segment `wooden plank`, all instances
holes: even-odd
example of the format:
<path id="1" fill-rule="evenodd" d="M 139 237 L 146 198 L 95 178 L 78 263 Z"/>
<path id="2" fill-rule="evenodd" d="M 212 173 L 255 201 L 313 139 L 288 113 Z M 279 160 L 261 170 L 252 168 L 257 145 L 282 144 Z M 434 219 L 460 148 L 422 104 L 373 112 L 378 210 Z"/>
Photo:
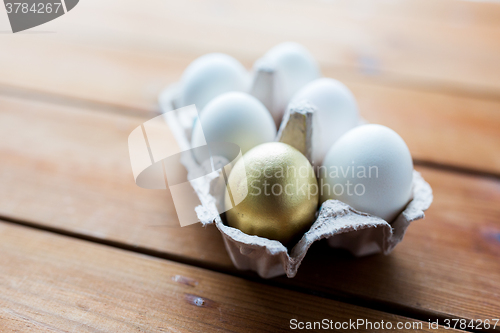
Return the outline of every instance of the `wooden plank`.
<path id="1" fill-rule="evenodd" d="M 152 1 L 143 7 L 132 1 L 89 1 L 82 3 L 73 12 L 34 30 L 56 32 L 47 34 L 2 35 L 4 45 L 0 60 L 1 82 L 14 82 L 33 87 L 35 82 L 19 79 L 29 77 L 36 81 L 36 88 L 57 92 L 73 90 L 64 87 L 63 82 L 73 85 L 76 81 L 82 81 L 78 74 L 86 70 L 91 80 L 82 80 L 89 86 L 91 82 L 112 90 L 120 86 L 110 86 L 108 81 L 113 76 L 135 80 L 114 64 L 122 61 L 116 58 L 95 60 L 96 52 L 109 53 L 111 49 L 124 56 L 126 54 L 142 55 L 145 58 L 165 59 L 175 52 L 182 57 L 195 57 L 206 52 L 220 51 L 234 54 L 248 64 L 272 46 L 285 40 L 295 40 L 309 47 L 325 68 L 332 67 L 348 73 L 365 73 L 418 85 L 428 85 L 490 94 L 498 97 L 500 92 L 500 67 L 497 61 L 500 54 L 500 4 L 447 0 L 438 2 L 430 0 L 414 0 L 396 4 L 386 0 L 367 2 L 363 1 Z M 9 31 L 7 15 L 0 16 L 0 29 Z M 45 54 L 57 53 L 60 55 L 53 60 Z M 158 75 L 163 67 L 156 67 Z"/>
<path id="2" fill-rule="evenodd" d="M 358 101 L 361 115 L 371 122 L 384 124 L 396 130 L 405 139 L 415 159 L 442 164 L 454 165 L 486 172 L 500 174 L 500 156 L 491 152 L 500 150 L 500 112 L 500 101 L 486 100 L 469 97 L 383 86 L 379 86 L 368 83 L 360 83 L 355 80 L 345 82 L 353 91 Z M 123 107 L 128 105 L 127 113 L 132 108 L 138 108 L 151 117 L 156 108 L 155 95 L 164 84 L 159 84 L 149 92 L 143 91 L 148 85 L 147 81 L 153 77 L 166 84 L 165 80 L 158 79 L 164 74 L 159 74 L 157 68 L 164 68 L 173 82 L 182 73 L 180 63 L 187 65 L 188 61 L 171 58 L 154 64 L 149 68 L 136 66 L 133 59 L 117 56 L 116 64 L 125 67 L 132 79 L 128 80 L 119 75 L 109 75 L 109 88 L 105 88 L 100 92 L 95 91 L 100 87 L 83 80 L 73 84 L 61 80 L 61 86 L 66 86 L 82 98 L 89 98 L 93 95 L 107 98 L 120 90 L 119 96 Z M 24 91 L 15 92 L 4 87 L 3 94 L 17 94 L 25 98 L 33 97 Z M 108 60 L 114 57 L 113 52 L 108 52 Z M 79 75 L 87 70 L 81 67 Z M 42 62 L 36 65 L 43 67 Z M 54 96 L 53 101 L 59 101 Z M 149 103 L 143 104 L 146 99 Z"/>
<path id="3" fill-rule="evenodd" d="M 500 150 L 500 101 L 485 100 L 463 96 L 453 96 L 444 94 L 378 86 L 370 86 L 365 84 L 347 83 L 357 98 L 361 114 L 368 122 L 383 124 L 393 129 L 400 134 L 407 144 L 414 159 L 472 169 L 500 175 L 500 154 L 493 153 Z"/>
<path id="4" fill-rule="evenodd" d="M 490 152 L 500 150 L 500 121 L 498 92 L 500 71 L 497 60 L 500 55 L 500 4 L 451 1 L 408 1 L 398 7 L 382 0 L 376 5 L 339 1 L 334 4 L 296 1 L 287 5 L 288 10 L 278 13 L 281 1 L 266 2 L 265 16 L 256 25 L 254 19 L 262 6 L 258 3 L 229 5 L 224 2 L 206 3 L 197 1 L 177 3 L 174 11 L 171 3 L 153 2 L 141 9 L 134 2 L 90 1 L 68 15 L 43 26 L 58 32 L 45 34 L 3 35 L 0 57 L 0 90 L 10 90 L 14 87 L 107 104 L 149 112 L 157 110 L 157 95 L 166 85 L 179 80 L 183 70 L 194 58 L 208 52 L 219 51 L 228 52 L 244 62 L 247 67 L 268 48 L 283 40 L 294 39 L 305 44 L 320 61 L 325 75 L 341 79 L 353 90 L 360 105 L 361 113 L 370 121 L 388 125 L 403 135 L 416 159 L 439 164 L 450 164 L 483 172 L 500 174 L 500 156 Z M 318 19 L 304 21 L 299 17 L 305 14 Z M 9 28 L 5 17 L 0 26 Z M 224 12 L 230 19 L 219 17 Z M 92 25 L 87 19 L 93 16 Z"/>
<path id="5" fill-rule="evenodd" d="M 287 283 L 306 288 L 312 284 L 316 290 L 341 295 L 356 295 L 364 301 L 383 300 L 389 308 L 399 305 L 425 313 L 432 312 L 441 315 L 450 314 L 454 317 L 468 318 L 472 319 L 497 317 L 500 312 L 500 230 L 500 181 L 432 170 L 424 168 L 417 168 L 433 187 L 434 201 L 431 207 L 426 213 L 426 218 L 411 225 L 402 243 L 388 256 L 379 255 L 355 260 L 348 254 L 332 250 L 320 244 L 310 253 L 301 267 L 295 282 L 280 279 L 280 283 Z M 321 265 L 321 274 L 316 268 Z"/>
<path id="6" fill-rule="evenodd" d="M 43 332 L 151 332 L 224 331 L 267 332 L 287 331 L 293 318 L 305 322 L 321 321 L 326 318 L 334 323 L 362 319 L 374 323 L 384 321 L 387 328 L 388 322 L 395 330 L 398 322 L 408 325 L 422 325 L 422 331 L 430 332 L 428 323 L 295 292 L 285 290 L 206 270 L 56 235 L 0 222 L 0 265 L 2 273 L 0 279 L 0 325 L 2 331 Z M 374 331 L 361 326 L 357 331 Z M 446 331 L 441 326 L 437 331 Z"/>
<path id="7" fill-rule="evenodd" d="M 168 191 L 142 190 L 134 185 L 130 169 L 126 138 L 131 130 L 140 124 L 144 118 L 88 111 L 81 109 L 2 98 L 0 109 L 0 149 L 2 160 L 0 167 L 0 216 L 27 221 L 42 226 L 118 244 L 160 256 L 225 271 L 236 272 L 225 251 L 222 239 L 215 228 L 195 225 L 180 229 Z M 500 314 L 500 243 L 497 238 L 500 232 L 500 184 L 498 180 L 464 175 L 418 167 L 434 189 L 435 200 L 425 219 L 411 226 L 404 242 L 389 256 L 376 256 L 356 260 L 338 251 L 319 246 L 307 257 L 296 278 L 289 280 L 281 278 L 277 281 L 335 297 L 345 297 L 362 302 L 374 302 L 390 307 L 451 318 L 485 319 Z"/>
<path id="8" fill-rule="evenodd" d="M 191 257 L 201 260 L 208 259 L 208 253 L 213 253 L 218 259 L 209 259 L 230 264 L 229 259 L 218 242 L 207 242 L 205 250 L 201 250 L 197 234 L 203 235 L 208 231 L 198 226 L 180 228 L 169 191 L 141 189 L 135 185 L 128 156 L 127 137 L 133 129 L 142 124 L 145 119 L 88 111 L 48 104 L 42 104 L 4 99 L 0 111 L 2 158 L 0 178 L 4 216 L 15 217 L 30 221 L 46 221 L 51 226 L 67 230 L 74 230 L 87 236 L 122 241 L 133 246 L 149 244 L 154 248 L 161 248 L 165 245 L 183 249 L 191 253 Z M 217 230 L 208 230 L 213 236 L 218 237 Z"/>

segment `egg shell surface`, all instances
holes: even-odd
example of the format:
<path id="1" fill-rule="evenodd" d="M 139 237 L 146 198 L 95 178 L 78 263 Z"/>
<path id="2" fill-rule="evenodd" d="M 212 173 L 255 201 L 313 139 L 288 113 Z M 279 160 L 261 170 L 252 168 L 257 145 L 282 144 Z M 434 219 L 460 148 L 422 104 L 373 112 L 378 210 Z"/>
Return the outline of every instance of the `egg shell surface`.
<path id="1" fill-rule="evenodd" d="M 218 96 L 206 105 L 194 127 L 191 144 L 193 148 L 202 146 L 206 143 L 215 142 L 230 142 L 238 145 L 243 154 L 254 147 L 260 144 L 273 141 L 276 135 L 276 127 L 271 115 L 264 105 L 254 97 L 248 94 L 239 92 L 230 92 Z M 212 156 L 217 155 L 225 157 L 231 160 L 231 154 L 223 149 L 216 149 L 211 151 Z M 201 163 L 209 157 L 197 150 L 194 150 L 194 154 L 197 161 Z"/>
<path id="2" fill-rule="evenodd" d="M 293 96 L 298 90 L 308 83 L 320 77 L 320 72 L 319 67 L 316 61 L 306 48 L 299 44 L 294 42 L 286 42 L 275 46 L 266 53 L 264 57 L 275 69 L 275 73 L 276 77 L 274 90 L 275 94 L 274 103 L 276 109 L 271 111 L 278 114 L 275 116 L 281 118 L 286 107 Z"/>
<path id="3" fill-rule="evenodd" d="M 401 137 L 391 129 L 381 125 L 370 124 L 361 126 L 351 130 L 341 137 L 329 150 L 319 171 L 321 200 L 323 202 L 328 199 L 336 199 L 348 204 L 356 210 L 378 216 L 390 223 L 397 217 L 411 199 L 413 172 L 413 165 L 410 151 Z"/>
<path id="4" fill-rule="evenodd" d="M 311 165 L 305 156 L 293 147 L 281 142 L 270 142 L 253 148 L 238 161 L 229 175 L 229 182 L 231 189 L 231 195 L 238 198 L 239 203 L 233 207 L 229 192 L 225 192 L 225 203 L 228 225 L 249 234 L 280 241 L 285 246 L 298 240 L 310 227 L 314 221 L 319 199 L 317 180 Z"/>
<path id="5" fill-rule="evenodd" d="M 359 119 L 357 104 L 353 95 L 349 89 L 340 81 L 329 78 L 321 78 L 311 82 L 297 92 L 294 96 L 290 105 L 306 100 L 317 108 L 314 124 L 313 141 L 313 160 L 315 165 L 320 165 L 324 158 L 328 150 L 338 138 L 351 129 L 358 125 Z"/>
<path id="6" fill-rule="evenodd" d="M 194 104 L 200 112 L 210 100 L 223 93 L 233 91 L 248 91 L 250 80 L 248 73 L 241 63 L 232 57 L 228 55 L 220 53 L 210 53 L 202 56 L 193 61 L 186 69 L 183 74 L 181 80 L 181 91 L 180 102 L 182 106 Z"/>

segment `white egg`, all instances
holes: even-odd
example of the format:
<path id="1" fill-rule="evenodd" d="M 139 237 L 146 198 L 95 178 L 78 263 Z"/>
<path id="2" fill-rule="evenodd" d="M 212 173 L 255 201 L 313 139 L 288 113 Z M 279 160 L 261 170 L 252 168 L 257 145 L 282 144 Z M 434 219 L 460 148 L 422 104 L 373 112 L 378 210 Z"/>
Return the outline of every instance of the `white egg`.
<path id="1" fill-rule="evenodd" d="M 248 94 L 239 92 L 230 92 L 221 95 L 215 98 L 206 105 L 194 127 L 191 143 L 192 147 L 198 147 L 210 142 L 228 142 L 236 144 L 239 146 L 243 154 L 254 147 L 263 143 L 274 141 L 276 134 L 276 127 L 271 115 L 264 105 L 254 97 Z M 212 156 L 217 155 L 231 159 L 231 153 L 217 148 L 211 151 Z M 199 150 L 194 150 L 194 154 L 197 161 L 201 163 L 209 157 Z"/>
<path id="2" fill-rule="evenodd" d="M 191 63 L 184 72 L 181 79 L 181 91 L 180 102 L 183 107 L 194 103 L 199 111 L 203 109 L 208 102 L 220 94 L 232 91 L 247 91 L 249 87 L 249 74 L 242 65 L 242 64 L 232 57 L 225 54 L 217 53 L 212 53 L 200 57 Z"/>
<path id="3" fill-rule="evenodd" d="M 283 115 L 285 109 L 294 94 L 307 83 L 320 77 L 320 72 L 318 64 L 309 52 L 302 45 L 292 42 L 286 42 L 278 45 L 269 50 L 263 57 L 275 70 L 276 78 L 274 84 L 274 89 L 275 93 L 273 110 L 271 110 L 273 117 L 279 121 Z"/>
<path id="4" fill-rule="evenodd" d="M 411 199 L 412 193 L 413 165 L 411 155 L 407 146 L 403 140 L 396 132 L 382 125 L 370 124 L 361 126 L 351 130 L 340 138 L 331 148 L 326 156 L 322 166 L 319 170 L 320 178 L 321 198 L 322 202 L 328 199 L 336 199 L 348 204 L 356 210 L 378 216 L 390 223 L 397 217 Z"/>
<path id="5" fill-rule="evenodd" d="M 320 165 L 324 158 L 328 150 L 338 138 L 351 129 L 358 125 L 359 120 L 357 104 L 353 95 L 349 89 L 341 82 L 330 78 L 321 78 L 311 82 L 297 92 L 294 96 L 290 105 L 296 102 L 306 100 L 317 108 L 317 113 L 314 127 L 313 148 L 313 160 L 315 165 Z"/>

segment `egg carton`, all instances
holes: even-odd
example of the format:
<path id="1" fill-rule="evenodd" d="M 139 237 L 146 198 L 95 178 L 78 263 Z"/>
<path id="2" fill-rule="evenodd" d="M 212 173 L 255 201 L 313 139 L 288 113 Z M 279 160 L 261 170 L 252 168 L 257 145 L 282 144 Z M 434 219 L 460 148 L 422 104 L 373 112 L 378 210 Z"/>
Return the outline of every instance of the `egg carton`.
<path id="1" fill-rule="evenodd" d="M 225 187 L 222 177 L 215 176 L 191 183 L 202 204 L 195 209 L 198 218 L 204 226 L 214 224 L 221 233 L 227 251 L 235 267 L 241 270 L 253 270 L 263 278 L 271 278 L 285 274 L 290 278 L 294 277 L 310 246 L 318 240 L 326 239 L 331 247 L 347 249 L 356 257 L 366 256 L 377 253 L 389 254 L 402 239 L 410 223 L 424 217 L 424 212 L 433 201 L 432 189 L 417 171 L 413 171 L 412 198 L 405 208 L 394 221 L 390 223 L 380 218 L 357 210 L 338 200 L 328 200 L 322 204 L 316 215 L 316 220 L 295 246 L 289 250 L 278 241 L 246 234 L 225 224 L 219 213 L 223 207 Z M 314 118 L 315 111 L 314 106 L 304 102 L 291 107 L 284 115 L 276 140 L 291 145 L 300 151 L 312 162 Z M 160 95 L 159 101 L 168 123 L 181 149 L 186 150 L 190 148 L 190 140 L 194 114 L 182 114 L 175 111 L 178 107 L 179 85 L 172 85 Z M 251 93 L 260 100 L 268 109 L 272 109 L 273 79 L 273 70 L 266 65 L 255 69 L 254 82 Z M 199 165 L 190 154 L 186 154 L 181 161 L 189 173 L 200 174 L 200 168 L 205 169 L 205 174 L 213 173 L 210 165 Z M 214 158 L 215 169 L 227 168 L 228 161 L 221 157 Z"/>

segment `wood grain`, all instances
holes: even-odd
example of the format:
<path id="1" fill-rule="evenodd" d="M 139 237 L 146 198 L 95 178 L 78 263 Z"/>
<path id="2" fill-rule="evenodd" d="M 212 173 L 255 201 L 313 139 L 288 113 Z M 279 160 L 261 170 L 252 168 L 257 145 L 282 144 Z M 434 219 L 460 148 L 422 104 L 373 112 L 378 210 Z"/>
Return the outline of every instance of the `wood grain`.
<path id="1" fill-rule="evenodd" d="M 113 50 L 121 54 L 134 54 L 161 59 L 173 53 L 186 57 L 217 51 L 233 54 L 247 63 L 252 62 L 275 44 L 288 40 L 295 40 L 307 46 L 325 68 L 330 67 L 349 73 L 363 73 L 368 76 L 374 75 L 416 85 L 469 91 L 499 96 L 500 88 L 500 67 L 497 61 L 500 54 L 500 5 L 493 3 L 454 1 L 411 0 L 400 4 L 385 0 L 371 1 L 288 1 L 282 0 L 249 2 L 220 0 L 207 2 L 202 0 L 182 1 L 150 1 L 147 6 L 133 1 L 106 1 L 90 0 L 79 4 L 77 10 L 34 30 L 56 33 L 1 35 L 5 46 L 0 63 L 2 74 L 1 83 L 17 81 L 27 86 L 34 83 L 22 79 L 21 71 L 37 79 L 37 87 L 51 91 L 64 89 L 60 74 L 74 82 L 82 78 L 77 75 L 85 69 L 97 75 L 89 82 L 101 84 L 109 89 L 115 89 L 103 82 L 103 78 L 114 76 L 127 77 L 127 71 L 121 71 L 115 65 L 116 58 L 97 60 L 94 56 L 95 52 Z M 62 63 L 44 56 L 36 58 L 48 52 L 62 52 L 58 59 L 65 59 Z M 1 15 L 0 29 L 9 31 L 7 16 Z M 77 46 L 78 51 L 74 58 L 67 56 L 66 50 Z M 61 71 L 61 66 L 69 71 L 53 76 Z M 41 61 L 45 66 L 33 66 Z M 108 62 L 104 68 L 100 62 Z M 19 69 L 13 73 L 12 67 Z"/>
<path id="2" fill-rule="evenodd" d="M 270 47 L 287 39 L 303 43 L 320 62 L 324 75 L 341 79 L 355 93 L 363 118 L 392 127 L 403 136 L 416 160 L 500 175 L 500 72 L 500 4 L 444 0 L 412 0 L 396 5 L 391 1 L 232 1 L 150 1 L 146 6 L 133 1 L 109 1 L 87 0 L 66 16 L 35 29 L 43 33 L 0 34 L 0 146 L 0 216 L 24 224 L 249 278 L 243 279 L 206 270 L 0 222 L 0 331 L 71 331 L 284 331 L 293 315 L 305 320 L 366 318 L 393 322 L 407 318 L 371 310 L 367 307 L 418 319 L 440 318 L 492 319 L 500 314 L 500 184 L 498 177 L 484 178 L 418 167 L 434 188 L 435 200 L 425 219 L 412 225 L 404 240 L 391 255 L 355 259 L 343 251 L 330 249 L 324 242 L 314 245 L 295 279 L 277 278 L 262 284 L 248 281 L 257 278 L 253 273 L 235 271 L 215 227 L 179 227 L 169 192 L 139 189 L 133 182 L 126 145 L 129 132 L 156 113 L 156 96 L 163 87 L 178 80 L 184 68 L 196 57 L 208 52 L 226 52 L 240 59 L 247 68 Z M 0 30 L 9 30 L 6 15 L 0 13 Z M 344 300 L 366 308 L 327 299 Z M 4 96 L 15 95 L 26 100 Z"/>
<path id="3" fill-rule="evenodd" d="M 197 226 L 180 227 L 169 191 L 142 189 L 135 185 L 128 156 L 127 137 L 132 130 L 143 123 L 144 118 L 125 117 L 48 104 L 28 103 L 13 99 L 0 108 L 0 125 L 5 125 L 0 132 L 0 138 L 3 145 L 0 178 L 4 216 L 20 218 L 26 221 L 43 221 L 56 228 L 76 231 L 90 237 L 122 241 L 133 246 L 150 244 L 152 249 L 165 246 L 184 249 L 192 257 L 202 261 L 214 262 L 213 256 L 218 257 L 215 262 L 231 263 L 225 253 L 214 249 L 221 250 L 220 244 L 208 242 L 204 251 L 200 251 L 201 238 L 193 235 L 210 233 L 219 238 L 216 230 L 206 230 Z"/>
<path id="4" fill-rule="evenodd" d="M 349 254 L 330 249 L 323 244 L 318 244 L 306 258 L 295 280 L 280 279 L 280 283 L 289 284 L 306 288 L 312 285 L 317 290 L 342 296 L 354 295 L 367 302 L 383 300 L 388 307 L 403 306 L 410 311 L 418 310 L 424 313 L 432 312 L 438 315 L 476 319 L 480 318 L 497 317 L 500 312 L 500 209 L 500 182 L 476 177 L 437 171 L 431 169 L 417 168 L 434 189 L 434 201 L 431 207 L 426 213 L 426 218 L 411 225 L 402 243 L 388 256 L 379 255 L 354 260 Z M 318 272 L 318 266 L 323 268 Z"/>
<path id="5" fill-rule="evenodd" d="M 135 186 L 130 169 L 126 144 L 128 133 L 142 122 L 144 118 L 88 111 L 76 108 L 2 98 L 0 117 L 1 132 L 0 149 L 2 160 L 0 167 L 0 215 L 7 217 L 121 246 L 196 265 L 238 274 L 226 253 L 220 236 L 215 228 L 195 225 L 180 229 L 168 191 L 142 190 Z M 344 253 L 317 245 L 306 259 L 296 279 L 277 279 L 277 283 L 330 297 L 342 297 L 364 304 L 444 318 L 486 319 L 500 314 L 500 243 L 497 238 L 500 233 L 500 182 L 494 179 L 469 176 L 417 167 L 434 189 L 435 200 L 425 219 L 412 225 L 403 243 L 388 257 L 382 256 L 354 259 Z"/>
<path id="6" fill-rule="evenodd" d="M 487 100 L 470 97 L 376 85 L 372 83 L 360 83 L 355 80 L 344 80 L 357 98 L 361 115 L 371 122 L 380 123 L 391 127 L 403 137 L 416 159 L 441 164 L 453 165 L 485 172 L 500 174 L 500 156 L 491 152 L 500 150 L 500 111 L 500 101 Z M 101 72 L 106 74 L 104 80 L 99 79 L 99 83 L 94 84 L 88 74 L 92 69 L 75 66 L 75 70 L 61 72 L 60 85 L 82 99 L 103 98 L 119 99 L 118 106 L 125 107 L 124 112 L 130 113 L 131 109 L 141 110 L 147 116 L 152 117 L 156 108 L 156 95 L 169 80 L 174 81 L 180 77 L 182 69 L 190 60 L 173 57 L 162 59 L 145 59 L 141 61 L 133 57 L 121 56 L 117 53 L 104 51 L 94 56 L 103 62 L 99 66 Z M 43 67 L 43 59 L 57 59 L 56 53 L 51 54 L 52 48 L 47 48 L 48 53 L 40 54 L 36 67 Z M 107 65 L 114 58 L 110 71 L 117 67 L 123 68 L 119 76 L 105 70 Z M 33 98 L 32 94 L 20 89 L 17 95 L 27 99 Z M 72 72 L 83 79 L 75 81 L 64 77 Z M 0 87 L 0 92 L 12 95 L 17 93 L 10 89 Z M 85 59 L 71 53 L 64 56 L 68 59 Z M 51 100 L 60 104 L 61 99 L 56 96 Z M 98 105 L 88 104 L 92 109 L 99 110 Z M 100 87 L 101 83 L 108 80 L 105 87 Z M 19 75 L 19 82 L 25 82 L 24 78 Z M 61 101 L 67 104 L 72 102 L 66 99 Z M 127 74 L 130 79 L 122 75 Z"/>
<path id="7" fill-rule="evenodd" d="M 293 39 L 306 45 L 320 62 L 324 75 L 342 80 L 353 90 L 360 106 L 361 114 L 370 121 L 388 125 L 402 135 L 417 160 L 452 166 L 500 175 L 500 156 L 490 152 L 500 150 L 500 67 L 497 60 L 500 56 L 500 4 L 454 1 L 411 0 L 395 5 L 389 1 L 336 1 L 332 3 L 316 1 L 294 1 L 285 3 L 281 0 L 261 2 L 192 1 L 176 2 L 153 1 L 142 7 L 132 1 L 104 1 L 89 0 L 67 15 L 44 26 L 50 33 L 0 35 L 3 50 L 0 54 L 0 92 L 19 88 L 28 99 L 33 97 L 26 90 L 36 94 L 50 93 L 58 97 L 98 103 L 127 110 L 136 109 L 149 114 L 158 111 L 157 94 L 168 84 L 178 81 L 187 65 L 198 56 L 208 52 L 226 52 L 238 58 L 248 67 L 269 48 L 282 41 Z M 3 17 L 0 26 L 8 29 L 7 17 Z"/>
<path id="8" fill-rule="evenodd" d="M 500 175 L 500 154 L 495 154 L 494 151 L 500 151 L 500 102 L 475 98 L 412 90 L 346 82 L 356 97 L 361 114 L 368 122 L 386 125 L 396 131 L 406 142 L 414 159 L 476 170 Z"/>
<path id="9" fill-rule="evenodd" d="M 33 230 L 0 222 L 0 264 L 2 268 L 0 280 L 0 325 L 3 331 L 42 332 L 206 332 L 210 331 L 255 332 L 269 332 L 288 331 L 291 319 L 295 318 L 300 321 L 320 321 L 324 319 L 343 322 L 360 318 L 372 322 L 384 320 L 396 328 L 397 322 L 418 323 L 410 319 L 322 298 L 276 288 L 214 272 L 52 234 Z M 422 331 L 429 332 L 428 323 L 422 323 Z M 372 331 L 362 327 L 359 331 Z"/>

